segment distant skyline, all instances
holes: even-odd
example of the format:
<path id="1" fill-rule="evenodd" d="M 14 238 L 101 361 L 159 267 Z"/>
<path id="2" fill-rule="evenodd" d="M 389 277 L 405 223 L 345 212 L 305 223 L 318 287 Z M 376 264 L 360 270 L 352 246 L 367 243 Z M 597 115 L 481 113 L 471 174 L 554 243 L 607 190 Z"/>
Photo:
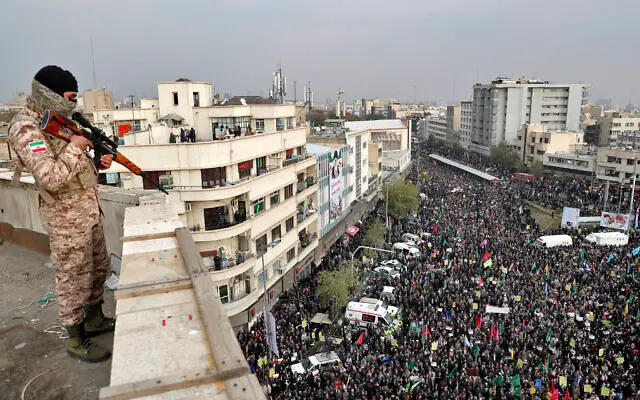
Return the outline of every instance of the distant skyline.
<path id="1" fill-rule="evenodd" d="M 72 71 L 78 79 L 81 92 L 94 87 L 90 46 L 93 41 L 97 87 L 107 87 L 117 100 L 132 93 L 138 98 L 157 96 L 156 83 L 182 78 L 213 83 L 217 93 L 267 95 L 273 73 L 281 63 L 288 82 L 288 98 L 293 98 L 293 81 L 297 81 L 298 100 L 303 97 L 303 88 L 310 80 L 316 104 L 334 101 L 339 87 L 349 103 L 356 98 L 395 98 L 405 103 L 416 100 L 452 102 L 470 99 L 473 85 L 477 81 L 485 83 L 498 76 L 538 78 L 558 83 L 584 83 L 592 85 L 591 100 L 610 99 L 614 104 L 640 103 L 640 89 L 636 71 L 640 60 L 634 43 L 640 32 L 636 19 L 640 9 L 640 1 L 620 0 L 610 5 L 594 0 L 538 1 L 534 3 L 509 0 L 461 0 L 454 2 L 422 0 L 390 2 L 378 0 L 362 2 L 279 0 L 275 2 L 248 0 L 181 1 L 151 0 L 96 2 L 69 0 L 62 2 L 27 0 L 3 3 L 3 21 L 0 25 L 0 53 L 5 61 L 0 66 L 0 102 L 10 101 L 14 92 L 30 92 L 30 83 L 36 71 L 44 65 L 56 64 Z"/>

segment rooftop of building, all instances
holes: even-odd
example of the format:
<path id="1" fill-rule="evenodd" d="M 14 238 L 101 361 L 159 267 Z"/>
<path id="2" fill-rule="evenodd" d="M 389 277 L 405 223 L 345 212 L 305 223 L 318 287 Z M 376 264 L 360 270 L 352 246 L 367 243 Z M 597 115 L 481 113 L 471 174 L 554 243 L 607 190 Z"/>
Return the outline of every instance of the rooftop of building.
<path id="1" fill-rule="evenodd" d="M 349 121 L 345 122 L 345 127 L 351 131 L 370 130 L 400 129 L 404 129 L 408 128 L 404 121 L 397 119 L 385 119 L 381 120 L 357 121 Z"/>
<path id="2" fill-rule="evenodd" d="M 246 105 L 267 104 L 272 105 L 277 104 L 274 100 L 266 98 L 259 96 L 234 96 L 230 98 L 224 100 L 218 105 L 223 106 L 233 106 Z"/>
<path id="3" fill-rule="evenodd" d="M 337 148 L 329 146 L 328 146 L 311 143 L 307 143 L 305 146 L 308 154 L 311 155 L 319 156 L 331 153 Z"/>

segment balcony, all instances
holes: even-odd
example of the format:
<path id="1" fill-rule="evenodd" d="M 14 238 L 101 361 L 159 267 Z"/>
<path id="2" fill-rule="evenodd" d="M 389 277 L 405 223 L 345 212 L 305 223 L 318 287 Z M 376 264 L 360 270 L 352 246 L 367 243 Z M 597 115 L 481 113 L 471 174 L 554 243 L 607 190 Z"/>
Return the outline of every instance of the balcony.
<path id="1" fill-rule="evenodd" d="M 192 230 L 192 236 L 195 242 L 205 242 L 222 240 L 237 236 L 251 229 L 252 223 L 252 218 L 246 218 L 241 222 L 240 222 L 217 229 L 205 230 Z"/>
<path id="2" fill-rule="evenodd" d="M 221 140 L 191 143 L 177 143 L 130 145 L 118 147 L 122 154 L 128 158 L 138 163 L 144 171 L 169 171 L 214 168 L 237 164 L 247 160 L 254 159 L 304 145 L 306 141 L 306 129 L 302 127 L 295 129 L 244 136 Z M 130 172 L 119 164 L 114 163 L 110 169 L 104 172 Z M 287 162 L 293 163 L 301 160 Z"/>
<path id="3" fill-rule="evenodd" d="M 250 270 L 255 266 L 257 259 L 254 254 L 246 252 L 236 252 L 235 257 L 235 261 L 222 262 L 222 269 L 216 271 L 215 266 L 210 268 L 210 275 L 215 282 L 224 281 L 233 278 L 233 277 L 244 273 Z"/>
<path id="4" fill-rule="evenodd" d="M 297 226 L 299 232 L 305 229 L 315 221 L 317 221 L 318 214 L 316 210 L 308 209 L 309 210 L 298 211 L 297 218 Z"/>
<path id="5" fill-rule="evenodd" d="M 309 184 L 306 182 L 298 182 L 297 191 L 296 196 L 298 200 L 303 199 L 315 192 L 317 191 L 318 187 L 316 182 L 311 182 L 313 183 Z"/>

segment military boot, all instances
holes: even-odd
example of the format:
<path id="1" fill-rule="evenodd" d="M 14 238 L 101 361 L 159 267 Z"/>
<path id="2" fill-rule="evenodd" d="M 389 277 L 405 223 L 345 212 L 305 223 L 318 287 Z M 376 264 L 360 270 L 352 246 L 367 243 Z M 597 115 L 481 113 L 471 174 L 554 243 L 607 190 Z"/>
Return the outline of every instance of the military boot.
<path id="1" fill-rule="evenodd" d="M 78 359 L 85 362 L 94 363 L 103 361 L 108 359 L 111 357 L 111 353 L 107 350 L 92 342 L 88 337 L 84 329 L 83 323 L 65 327 L 69 336 L 67 343 L 67 353 L 70 357 Z"/>
<path id="2" fill-rule="evenodd" d="M 115 319 L 106 317 L 103 313 L 102 308 L 103 299 L 97 303 L 92 305 L 84 305 L 85 316 L 84 327 L 87 334 L 90 337 L 106 332 L 115 330 Z"/>

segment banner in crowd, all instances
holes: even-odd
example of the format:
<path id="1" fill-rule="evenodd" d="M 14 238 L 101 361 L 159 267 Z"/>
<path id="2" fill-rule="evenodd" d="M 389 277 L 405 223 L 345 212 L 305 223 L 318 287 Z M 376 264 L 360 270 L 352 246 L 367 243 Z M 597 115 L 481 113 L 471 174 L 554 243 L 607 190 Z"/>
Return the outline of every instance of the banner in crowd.
<path id="1" fill-rule="evenodd" d="M 563 228 L 570 228 L 577 229 L 579 225 L 580 210 L 579 208 L 563 207 L 562 219 L 561 226 Z"/>
<path id="2" fill-rule="evenodd" d="M 278 357 L 280 357 L 280 355 L 277 343 L 276 330 L 276 323 L 274 315 L 269 311 L 267 313 L 267 328 L 268 342 L 271 349 L 274 354 Z"/>
<path id="3" fill-rule="evenodd" d="M 331 222 L 338 220 L 341 217 L 343 209 L 343 203 L 342 199 L 343 195 L 343 167 L 342 150 L 335 150 L 332 155 L 330 152 L 328 156 L 329 162 L 329 188 L 330 192 L 329 217 Z"/>
<path id="4" fill-rule="evenodd" d="M 509 314 L 508 313 L 510 312 L 510 308 L 508 307 L 499 307 L 490 305 L 486 305 L 486 313 Z"/>
<path id="5" fill-rule="evenodd" d="M 604 212 L 602 212 L 600 226 L 615 229 L 624 230 L 628 230 L 629 219 L 629 215 Z"/>

